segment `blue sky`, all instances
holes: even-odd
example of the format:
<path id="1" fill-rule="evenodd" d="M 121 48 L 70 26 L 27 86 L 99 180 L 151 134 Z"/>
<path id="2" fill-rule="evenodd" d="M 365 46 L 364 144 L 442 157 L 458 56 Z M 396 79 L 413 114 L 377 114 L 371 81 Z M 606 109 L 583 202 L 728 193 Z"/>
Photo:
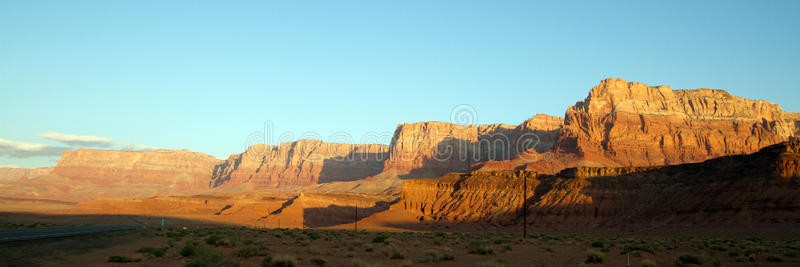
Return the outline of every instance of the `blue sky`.
<path id="1" fill-rule="evenodd" d="M 271 120 L 276 133 L 316 133 L 324 139 L 339 131 L 352 135 L 354 143 L 370 132 L 391 134 L 398 123 L 435 120 L 450 121 L 450 110 L 461 104 L 471 105 L 477 113 L 478 123 L 518 123 L 538 113 L 562 116 L 567 107 L 586 97 L 588 90 L 604 78 L 617 77 L 653 85 L 664 84 L 677 88 L 721 88 L 739 96 L 776 102 L 789 111 L 800 112 L 800 43 L 800 1 L 672 1 L 665 3 L 586 1 L 222 1 L 4 1 L 0 1 L 0 131 L 0 164 L 33 167 L 56 165 L 58 150 L 80 147 L 147 149 L 151 148 L 188 149 L 223 158 L 243 151 L 249 135 Z M 12 150 L 25 148 L 49 152 L 27 154 Z"/>

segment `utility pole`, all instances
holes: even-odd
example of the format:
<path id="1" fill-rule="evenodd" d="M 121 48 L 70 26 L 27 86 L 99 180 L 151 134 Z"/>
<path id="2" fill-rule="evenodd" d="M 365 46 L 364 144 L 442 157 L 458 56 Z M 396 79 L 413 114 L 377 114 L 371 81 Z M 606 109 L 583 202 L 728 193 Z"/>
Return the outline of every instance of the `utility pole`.
<path id="1" fill-rule="evenodd" d="M 354 228 L 357 233 L 358 230 L 357 224 L 358 220 L 358 208 L 356 203 L 355 207 Z"/>
<path id="2" fill-rule="evenodd" d="M 527 177 L 528 176 L 523 173 L 521 173 L 523 177 L 524 182 L 523 189 L 524 194 L 523 199 L 523 239 L 526 239 L 527 235 Z"/>

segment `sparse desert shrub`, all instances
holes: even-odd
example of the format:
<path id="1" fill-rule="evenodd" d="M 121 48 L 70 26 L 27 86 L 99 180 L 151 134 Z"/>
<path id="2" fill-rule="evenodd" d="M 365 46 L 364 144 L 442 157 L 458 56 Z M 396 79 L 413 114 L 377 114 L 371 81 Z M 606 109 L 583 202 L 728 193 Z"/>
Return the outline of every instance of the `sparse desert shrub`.
<path id="1" fill-rule="evenodd" d="M 384 233 L 376 234 L 372 241 L 374 243 L 380 243 L 385 242 L 388 238 L 389 240 L 389 236 Z"/>
<path id="2" fill-rule="evenodd" d="M 774 255 L 768 255 L 766 259 L 767 262 L 782 262 L 783 260 L 784 259 L 780 256 Z"/>
<path id="3" fill-rule="evenodd" d="M 493 254 L 493 248 L 482 241 L 476 241 L 478 240 L 474 241 L 473 241 L 468 244 L 468 252 L 471 254 L 477 254 L 484 255 Z"/>
<path id="4" fill-rule="evenodd" d="M 393 251 L 390 258 L 393 259 L 404 259 L 405 257 L 406 256 L 398 251 L 394 251 L 394 253 Z"/>
<path id="5" fill-rule="evenodd" d="M 140 258 L 133 258 L 125 256 L 119 255 L 113 255 L 108 258 L 108 262 L 119 263 L 137 262 L 141 260 Z"/>
<path id="6" fill-rule="evenodd" d="M 479 267 L 505 267 L 505 265 L 504 264 L 493 261 L 488 261 L 490 262 L 484 262 L 479 264 Z"/>
<path id="7" fill-rule="evenodd" d="M 294 267 L 299 266 L 296 258 L 292 256 L 286 255 L 282 256 L 276 257 L 267 256 L 264 260 L 261 265 L 263 267 Z"/>
<path id="8" fill-rule="evenodd" d="M 316 240 L 320 238 L 321 238 L 321 237 L 320 233 L 316 232 L 311 232 L 308 234 L 308 238 L 312 240 Z"/>
<path id="9" fill-rule="evenodd" d="M 215 234 L 215 235 L 208 236 L 205 240 L 206 244 L 211 245 L 216 245 L 219 240 L 223 239 L 223 237 Z"/>
<path id="10" fill-rule="evenodd" d="M 676 264 L 681 265 L 697 264 L 698 265 L 702 264 L 702 261 L 699 256 L 692 254 L 682 254 L 676 258 Z"/>
<path id="11" fill-rule="evenodd" d="M 150 254 L 151 257 L 163 257 L 165 254 L 165 249 L 163 248 L 145 247 L 143 247 L 138 250 L 137 251 L 137 252 L 142 253 L 146 253 Z"/>
<path id="12" fill-rule="evenodd" d="M 728 249 L 728 248 L 722 245 L 717 244 L 709 246 L 711 247 L 709 248 L 716 251 L 727 251 Z"/>
<path id="13" fill-rule="evenodd" d="M 740 255 L 740 253 L 738 249 L 732 249 L 728 251 L 728 255 L 731 257 L 736 257 Z"/>
<path id="14" fill-rule="evenodd" d="M 314 257 L 316 258 L 312 258 L 311 261 L 312 263 L 318 266 L 325 266 L 325 265 L 327 262 L 327 260 L 323 258 L 319 257 Z"/>
<path id="15" fill-rule="evenodd" d="M 428 262 L 438 263 L 442 261 L 454 260 L 455 257 L 453 255 L 445 253 L 439 253 L 438 251 L 434 250 L 426 250 L 422 259 L 421 262 L 425 263 Z"/>
<path id="16" fill-rule="evenodd" d="M 644 267 L 656 267 L 657 265 L 655 261 L 649 259 L 645 259 L 641 261 L 641 266 Z"/>
<path id="17" fill-rule="evenodd" d="M 596 251 L 592 250 L 588 250 L 586 256 L 587 257 L 585 261 L 587 263 L 602 263 L 604 260 L 604 254 L 601 252 Z"/>
<path id="18" fill-rule="evenodd" d="M 213 251 L 208 247 L 198 243 L 192 242 L 187 242 L 186 246 L 181 250 L 181 254 L 185 257 L 191 258 L 183 265 L 186 267 L 209 267 L 216 266 L 233 267 L 238 265 L 230 259 L 226 257 L 221 253 Z"/>
<path id="19" fill-rule="evenodd" d="M 592 247 L 599 248 L 608 248 L 612 246 L 613 244 L 610 240 L 606 239 L 598 239 L 591 244 Z"/>
<path id="20" fill-rule="evenodd" d="M 249 258 L 247 257 L 260 256 L 264 256 L 265 254 L 261 248 L 255 245 L 246 245 L 237 251 L 236 254 L 238 257 Z"/>
<path id="21" fill-rule="evenodd" d="M 509 239 L 504 237 L 500 238 L 498 238 L 494 240 L 494 243 L 497 244 L 504 244 L 509 242 Z"/>

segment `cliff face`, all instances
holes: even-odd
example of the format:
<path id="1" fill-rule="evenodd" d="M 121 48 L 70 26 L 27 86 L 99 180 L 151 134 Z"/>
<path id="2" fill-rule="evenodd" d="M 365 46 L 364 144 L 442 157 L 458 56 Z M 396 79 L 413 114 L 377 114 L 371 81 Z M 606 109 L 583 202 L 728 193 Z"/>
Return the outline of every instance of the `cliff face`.
<path id="1" fill-rule="evenodd" d="M 717 157 L 754 152 L 763 147 L 785 141 L 800 132 L 800 114 L 782 111 L 778 105 L 760 100 L 750 100 L 734 96 L 725 91 L 712 89 L 674 90 L 667 86 L 650 87 L 644 84 L 617 79 L 606 79 L 592 89 L 586 99 L 569 108 L 565 114 L 564 125 L 556 136 L 554 149 L 543 154 L 528 150 L 511 161 L 490 161 L 474 165 L 473 170 L 527 169 L 552 174 L 569 167 L 582 166 L 612 167 L 617 166 L 656 166 L 698 162 Z"/>
<path id="2" fill-rule="evenodd" d="M 439 179 L 425 179 L 407 180 L 403 185 L 402 201 L 392 208 L 401 208 L 414 213 L 421 219 L 459 221 L 491 221 L 506 224 L 521 223 L 522 205 L 522 176 L 528 176 L 528 223 L 540 225 L 616 226 L 633 224 L 664 225 L 773 223 L 780 222 L 795 223 L 800 218 L 800 140 L 791 141 L 767 147 L 754 154 L 723 157 L 704 162 L 663 167 L 633 168 L 603 168 L 581 167 L 565 170 L 556 175 L 543 175 L 525 171 L 476 172 L 468 174 L 449 174 Z"/>
<path id="3" fill-rule="evenodd" d="M 451 171 L 466 171 L 473 163 L 495 160 L 508 160 L 514 158 L 521 152 L 529 150 L 544 151 L 551 149 L 558 136 L 558 132 L 561 127 L 561 118 L 539 114 L 517 126 L 501 124 L 481 125 L 462 125 L 440 122 L 428 122 L 401 124 L 397 128 L 392 139 L 389 150 L 389 158 L 386 162 L 384 168 L 385 172 L 399 175 L 405 178 L 438 176 Z"/>
<path id="4" fill-rule="evenodd" d="M 187 190 L 204 188 L 208 188 L 209 176 L 215 165 L 221 161 L 205 154 L 183 150 L 159 150 L 147 152 L 119 151 L 88 149 L 79 149 L 72 151 L 64 151 L 61 158 L 52 173 L 59 176 L 79 181 L 88 181 L 98 185 L 104 185 L 124 182 L 130 184 L 142 184 L 166 186 L 172 186 Z"/>
<path id="5" fill-rule="evenodd" d="M 387 157 L 388 146 L 373 144 L 359 145 L 328 143 L 317 140 L 300 140 L 289 143 L 282 143 L 277 146 L 270 146 L 262 144 L 252 145 L 246 152 L 230 156 L 226 161 L 214 167 L 212 177 L 212 186 L 233 186 L 246 183 L 250 183 L 258 187 L 300 186 L 337 181 L 349 181 L 361 179 L 377 174 L 382 170 L 383 162 Z"/>
<path id="6" fill-rule="evenodd" d="M 750 100 L 734 96 L 723 90 L 702 89 L 692 90 L 673 90 L 667 86 L 650 87 L 644 84 L 617 79 L 606 79 L 591 90 L 587 98 L 568 109 L 565 116 L 565 124 L 556 145 L 557 152 L 604 157 L 622 166 L 647 166 L 676 164 L 701 161 L 720 156 L 754 152 L 766 146 L 785 141 L 795 133 L 795 123 L 791 114 L 784 113 L 777 104 L 761 101 Z"/>
<path id="7" fill-rule="evenodd" d="M 35 168 L 31 169 L 27 168 L 12 168 L 4 167 L 0 169 L 0 182 L 11 182 L 16 181 L 20 179 L 26 179 L 40 176 L 50 174 L 53 168 Z"/>

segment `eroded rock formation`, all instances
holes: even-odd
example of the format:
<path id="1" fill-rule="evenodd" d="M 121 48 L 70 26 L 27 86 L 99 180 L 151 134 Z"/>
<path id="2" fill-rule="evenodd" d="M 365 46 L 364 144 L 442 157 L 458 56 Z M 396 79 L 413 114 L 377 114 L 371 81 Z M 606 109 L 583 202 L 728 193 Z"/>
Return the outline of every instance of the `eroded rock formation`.
<path id="1" fill-rule="evenodd" d="M 335 181 L 349 181 L 361 179 L 377 174 L 382 170 L 384 161 L 387 157 L 388 146 L 374 144 L 358 145 L 334 143 L 328 143 L 317 140 L 299 140 L 294 142 L 282 143 L 277 146 L 270 146 L 262 144 L 253 145 L 244 153 L 232 155 L 225 161 L 214 168 L 212 176 L 212 187 L 233 186 L 246 183 L 259 187 L 302 186 Z"/>
<path id="2" fill-rule="evenodd" d="M 53 168 L 16 168 L 2 167 L 0 170 L 0 182 L 11 182 L 16 181 L 20 179 L 26 179 L 40 176 L 50 174 Z"/>
<path id="3" fill-rule="evenodd" d="M 395 207 L 416 213 L 419 218 L 425 220 L 472 221 L 489 221 L 508 224 L 521 222 L 522 206 L 522 176 L 528 176 L 528 222 L 538 225 L 579 226 L 612 226 L 636 224 L 661 225 L 782 223 L 794 223 L 800 220 L 800 140 L 793 140 L 767 147 L 754 154 L 728 156 L 697 163 L 660 167 L 636 168 L 607 168 L 579 167 L 565 170 L 557 175 L 545 175 L 527 171 L 474 172 L 469 174 L 449 174 L 439 179 L 408 179 L 403 186 L 402 200 Z"/>
<path id="4" fill-rule="evenodd" d="M 480 125 L 463 125 L 441 122 L 431 122 L 409 123 L 398 125 L 391 142 L 389 150 L 389 158 L 385 164 L 384 172 L 408 178 L 417 177 L 435 177 L 451 171 L 465 171 L 473 164 L 480 162 L 506 160 L 516 157 L 520 152 L 529 150 L 544 151 L 551 149 L 558 136 L 558 132 L 561 127 L 561 118 L 540 114 L 529 119 L 517 126 L 502 124 Z"/>
<path id="5" fill-rule="evenodd" d="M 64 151 L 61 158 L 53 170 L 52 174 L 78 181 L 87 181 L 99 185 L 105 185 L 118 183 L 158 185 L 168 187 L 176 187 L 186 190 L 208 188 L 209 176 L 214 167 L 220 160 L 205 154 L 183 150 L 160 150 L 145 152 L 87 149 L 78 149 L 73 151 Z"/>
<path id="6" fill-rule="evenodd" d="M 552 154 L 523 153 L 515 160 L 503 162 L 489 162 L 477 165 L 474 169 L 489 170 L 523 168 L 549 173 L 555 173 L 566 167 L 583 166 L 654 166 L 698 162 L 717 157 L 754 152 L 766 146 L 785 141 L 799 130 L 800 114 L 782 111 L 778 105 L 761 100 L 751 100 L 735 96 L 723 90 L 710 89 L 674 90 L 667 86 L 652 86 L 620 79 L 606 79 L 592 89 L 586 99 L 568 108 Z"/>

